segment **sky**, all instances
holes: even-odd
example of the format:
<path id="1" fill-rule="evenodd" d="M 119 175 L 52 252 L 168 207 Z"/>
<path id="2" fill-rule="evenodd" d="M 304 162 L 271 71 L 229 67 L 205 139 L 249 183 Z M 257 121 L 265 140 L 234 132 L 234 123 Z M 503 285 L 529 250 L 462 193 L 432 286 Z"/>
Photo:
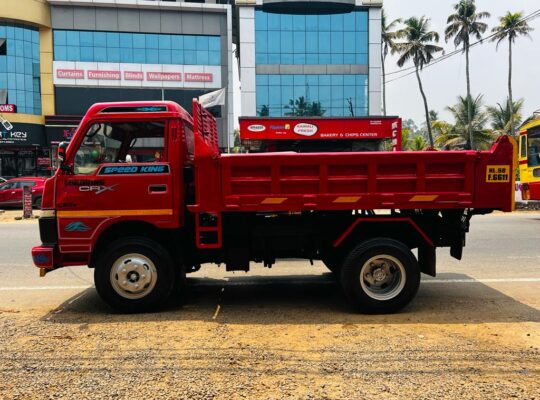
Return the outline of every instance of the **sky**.
<path id="1" fill-rule="evenodd" d="M 481 45 L 471 48 L 470 60 L 471 66 L 471 89 L 473 96 L 482 94 L 485 105 L 495 105 L 506 100 L 508 92 L 508 47 L 507 42 L 500 44 L 498 51 L 494 42 L 485 42 Z M 532 40 L 523 36 L 517 40 L 513 49 L 513 99 L 523 98 L 525 100 L 523 113 L 524 119 L 540 108 L 540 17 L 529 21 L 529 25 L 535 29 L 531 34 Z M 429 108 L 438 112 L 440 118 L 452 122 L 452 116 L 445 108 L 455 104 L 459 95 L 466 95 L 465 55 L 461 53 L 422 71 L 421 77 L 428 101 Z M 453 42 L 444 43 L 444 31 L 448 15 L 453 12 L 453 5 L 459 0 L 382 0 L 389 21 L 399 18 L 405 19 L 411 16 L 425 16 L 431 19 L 431 29 L 439 32 L 441 39 L 440 45 L 448 53 L 455 50 Z M 423 103 L 419 90 L 416 76 L 412 74 L 404 78 L 387 83 L 387 105 L 388 115 L 397 115 L 405 119 L 412 118 L 419 127 L 425 120 Z M 540 0 L 476 0 L 478 11 L 489 11 L 492 17 L 484 21 L 489 25 L 485 35 L 491 34 L 491 29 L 499 23 L 498 17 L 503 15 L 508 11 L 520 11 L 527 15 L 540 8 Z M 238 69 L 235 61 L 233 68 L 234 80 L 234 105 L 236 118 L 241 114 L 240 95 L 240 84 L 238 80 Z M 389 55 L 386 62 L 387 81 L 402 75 L 391 73 L 400 69 L 396 66 L 397 56 Z M 237 118 L 234 126 L 238 126 Z"/>
<path id="2" fill-rule="evenodd" d="M 508 93 L 508 42 L 501 43 L 498 50 L 494 42 L 486 42 L 471 49 L 470 61 L 471 75 L 471 89 L 473 96 L 483 94 L 484 103 L 489 106 L 504 102 Z M 523 116 L 527 117 L 540 108 L 540 17 L 529 21 L 529 25 L 535 29 L 531 34 L 532 40 L 525 37 L 517 39 L 513 51 L 513 99 L 523 98 L 525 102 Z M 429 108 L 439 112 L 439 118 L 452 121 L 451 115 L 445 108 L 456 103 L 458 95 L 466 95 L 465 54 L 459 54 L 428 68 L 420 74 L 427 96 Z M 444 32 L 447 16 L 453 12 L 453 6 L 458 0 L 383 0 L 386 13 L 389 21 L 399 18 L 405 19 L 411 16 L 425 16 L 431 18 L 431 30 L 437 31 L 441 36 L 440 44 L 448 54 L 455 49 L 453 42 L 444 43 Z M 387 104 L 388 114 L 398 115 L 405 119 L 411 118 L 420 126 L 425 119 L 422 100 L 415 74 L 406 77 L 387 84 Z M 540 0 L 477 0 L 477 11 L 489 11 L 492 17 L 486 20 L 489 31 L 499 23 L 498 17 L 503 15 L 508 11 L 521 11 L 526 15 L 540 9 Z M 396 64 L 397 56 L 389 56 L 386 63 L 387 73 L 399 70 Z M 399 74 L 387 75 L 387 80 L 401 75 Z"/>

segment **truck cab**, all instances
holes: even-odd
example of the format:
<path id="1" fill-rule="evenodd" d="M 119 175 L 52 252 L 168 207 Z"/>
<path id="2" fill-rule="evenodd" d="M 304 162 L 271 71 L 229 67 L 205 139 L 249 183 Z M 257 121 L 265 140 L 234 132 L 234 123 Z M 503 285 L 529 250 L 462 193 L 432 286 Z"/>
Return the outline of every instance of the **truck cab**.
<path id="1" fill-rule="evenodd" d="M 184 170 L 192 168 L 193 160 L 193 120 L 185 110 L 173 102 L 131 103 L 97 104 L 89 109 L 68 146 L 60 146 L 61 166 L 52 178 L 46 182 L 43 198 L 43 208 L 40 229 L 43 246 L 36 253 L 35 259 L 48 260 L 47 266 L 51 268 L 72 265 L 92 265 L 92 252 L 103 244 L 111 227 L 124 234 L 135 233 L 146 228 L 169 231 L 184 226 L 185 195 Z"/>

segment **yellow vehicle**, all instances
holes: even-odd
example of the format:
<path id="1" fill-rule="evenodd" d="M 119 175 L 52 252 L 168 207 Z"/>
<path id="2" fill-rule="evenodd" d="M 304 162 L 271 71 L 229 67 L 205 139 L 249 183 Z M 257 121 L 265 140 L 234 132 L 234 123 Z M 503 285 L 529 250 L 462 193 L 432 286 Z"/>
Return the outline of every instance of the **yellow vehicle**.
<path id="1" fill-rule="evenodd" d="M 540 110 L 535 112 L 533 118 L 520 127 L 519 155 L 519 166 L 522 196 L 524 200 L 540 200 Z"/>

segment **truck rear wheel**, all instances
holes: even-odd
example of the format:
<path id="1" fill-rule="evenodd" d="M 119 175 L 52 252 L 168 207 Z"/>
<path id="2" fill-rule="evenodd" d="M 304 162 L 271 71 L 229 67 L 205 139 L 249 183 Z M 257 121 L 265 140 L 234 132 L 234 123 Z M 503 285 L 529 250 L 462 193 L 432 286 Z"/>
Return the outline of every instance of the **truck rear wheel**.
<path id="1" fill-rule="evenodd" d="M 160 244 L 153 240 L 142 237 L 127 237 L 114 242 L 98 256 L 94 273 L 94 278 L 97 291 L 101 298 L 112 307 L 123 312 L 140 312 L 153 310 L 165 304 L 171 293 L 175 282 L 175 273 L 170 255 Z"/>
<path id="2" fill-rule="evenodd" d="M 420 269 L 416 259 L 408 247 L 396 240 L 384 238 L 375 238 L 361 244 L 354 248 L 344 260 L 340 276 L 341 284 L 346 296 L 354 308 L 360 312 L 382 314 L 395 312 L 406 306 L 415 296 L 418 290 L 420 282 Z"/>

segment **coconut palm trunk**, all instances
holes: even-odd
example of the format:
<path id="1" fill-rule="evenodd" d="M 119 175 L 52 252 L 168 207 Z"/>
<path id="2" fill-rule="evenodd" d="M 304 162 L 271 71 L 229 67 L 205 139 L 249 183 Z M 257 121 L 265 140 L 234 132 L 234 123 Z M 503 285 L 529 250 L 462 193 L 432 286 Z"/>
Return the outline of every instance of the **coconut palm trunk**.
<path id="1" fill-rule="evenodd" d="M 471 110 L 471 101 L 472 99 L 471 94 L 471 90 L 469 62 L 469 45 L 468 40 L 465 44 L 466 62 L 466 70 L 467 92 L 467 112 L 468 122 L 467 127 L 470 145 L 471 149 L 474 149 L 474 140 L 472 131 Z"/>
<path id="2" fill-rule="evenodd" d="M 508 89 L 508 108 L 510 115 L 510 134 L 513 135 L 515 127 L 514 108 L 512 88 L 512 43 L 520 36 L 525 36 L 530 37 L 530 32 L 534 30 L 533 28 L 528 25 L 527 20 L 520 12 L 513 13 L 508 11 L 504 16 L 500 17 L 500 24 L 492 30 L 495 34 L 491 40 L 497 42 L 497 47 L 507 38 L 509 42 L 509 60 Z"/>
<path id="3" fill-rule="evenodd" d="M 415 62 L 415 69 L 416 75 L 418 82 L 420 91 L 423 99 L 425 111 L 426 121 L 426 126 L 427 126 L 430 145 L 430 147 L 434 148 L 434 142 L 433 138 L 431 125 L 429 115 L 429 110 L 427 100 L 420 77 L 418 64 L 419 63 Z"/>
<path id="4" fill-rule="evenodd" d="M 387 115 L 386 110 L 386 85 L 385 66 L 385 57 L 383 53 L 384 52 L 381 52 L 382 70 L 382 87 L 383 93 L 382 91 L 383 101 L 383 115 L 385 116 Z"/>
<path id="5" fill-rule="evenodd" d="M 514 135 L 514 112 L 513 105 L 512 82 L 512 40 L 509 39 L 509 74 L 508 78 L 509 100 L 510 122 L 510 131 L 511 135 Z"/>

